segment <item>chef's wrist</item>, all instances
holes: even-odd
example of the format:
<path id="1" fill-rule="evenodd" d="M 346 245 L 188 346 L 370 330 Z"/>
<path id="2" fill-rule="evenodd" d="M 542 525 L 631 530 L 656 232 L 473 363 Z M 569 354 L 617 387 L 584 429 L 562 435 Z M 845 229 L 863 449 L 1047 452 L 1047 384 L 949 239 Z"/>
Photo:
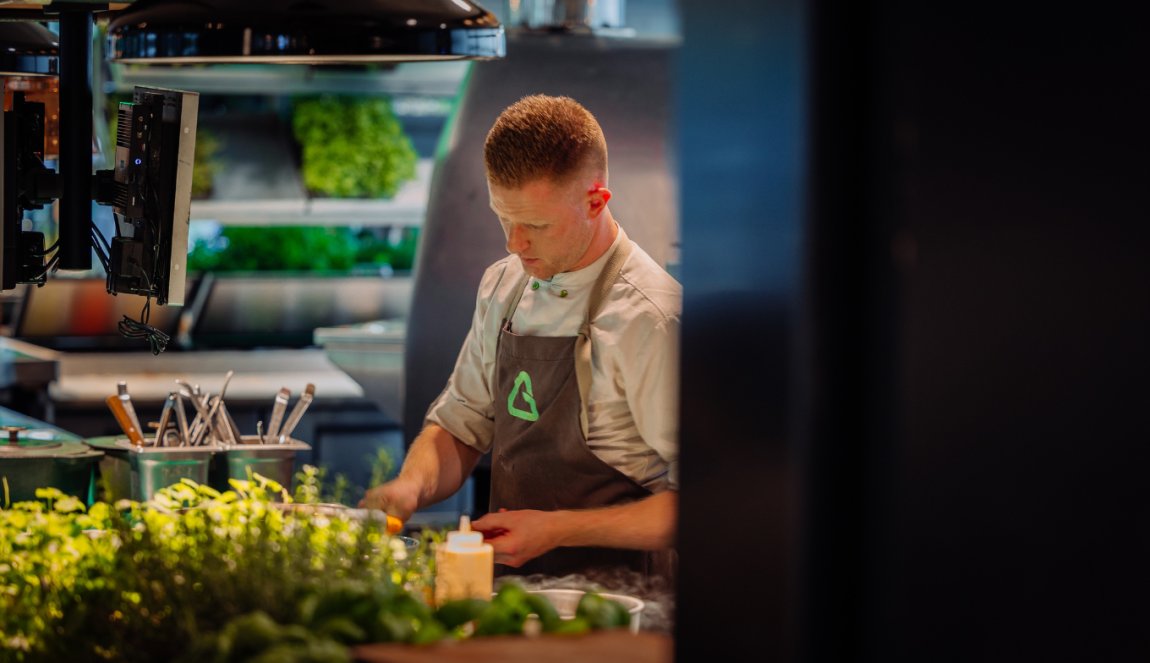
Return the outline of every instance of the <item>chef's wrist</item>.
<path id="1" fill-rule="evenodd" d="M 589 512 L 570 510 L 558 510 L 551 513 L 549 528 L 556 547 L 567 547 L 587 545 L 588 531 L 591 526 L 587 517 Z"/>

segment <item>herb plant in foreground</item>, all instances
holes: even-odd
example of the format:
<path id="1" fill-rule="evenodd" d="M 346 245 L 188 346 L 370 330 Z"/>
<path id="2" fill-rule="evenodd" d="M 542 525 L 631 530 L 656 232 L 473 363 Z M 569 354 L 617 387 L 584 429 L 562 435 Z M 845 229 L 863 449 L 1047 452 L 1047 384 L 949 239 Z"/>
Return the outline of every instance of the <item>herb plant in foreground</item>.
<path id="1" fill-rule="evenodd" d="M 349 661 L 351 645 L 376 642 L 431 643 L 450 638 L 523 633 L 532 614 L 545 632 L 568 633 L 624 625 L 582 613 L 574 620 L 560 622 L 549 604 L 513 585 L 505 585 L 494 599 L 431 608 L 427 602 L 434 576 L 433 546 L 442 539 L 442 532 L 426 531 L 415 549 L 387 533 L 383 521 L 332 516 L 285 508 L 293 499 L 276 483 L 255 474 L 250 482 L 232 481 L 234 490 L 222 492 L 188 481 L 164 489 L 150 502 L 97 503 L 87 510 L 82 502 L 50 488 L 36 492 L 41 501 L 20 503 L 0 511 L 0 661 L 102 661 L 131 662 Z M 318 499 L 317 472 L 301 475 L 296 500 L 306 502 Z"/>

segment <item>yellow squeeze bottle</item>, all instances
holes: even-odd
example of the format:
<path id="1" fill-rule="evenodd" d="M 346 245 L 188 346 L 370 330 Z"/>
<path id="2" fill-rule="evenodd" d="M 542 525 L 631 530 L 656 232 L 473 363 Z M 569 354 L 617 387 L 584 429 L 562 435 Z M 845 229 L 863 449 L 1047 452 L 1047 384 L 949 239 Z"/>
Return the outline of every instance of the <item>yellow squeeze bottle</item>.
<path id="1" fill-rule="evenodd" d="M 463 515 L 460 519 L 459 530 L 447 532 L 445 543 L 436 550 L 437 571 L 435 580 L 434 599 L 437 606 L 453 600 L 468 598 L 491 600 L 493 589 L 493 547 L 483 541 L 482 533 L 471 530 L 469 516 Z"/>

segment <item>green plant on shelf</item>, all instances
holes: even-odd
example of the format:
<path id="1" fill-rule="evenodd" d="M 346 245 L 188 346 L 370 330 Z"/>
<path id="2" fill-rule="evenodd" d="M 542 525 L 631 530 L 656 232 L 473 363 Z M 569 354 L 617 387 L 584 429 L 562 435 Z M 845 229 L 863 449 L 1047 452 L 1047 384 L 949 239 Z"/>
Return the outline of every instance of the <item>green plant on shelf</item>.
<path id="1" fill-rule="evenodd" d="M 386 232 L 382 229 L 355 229 L 344 227 L 292 226 L 276 227 L 230 226 L 222 228 L 218 236 L 194 242 L 188 258 L 188 269 L 192 271 L 237 272 L 268 271 L 334 272 L 344 273 L 359 269 L 377 270 L 385 264 L 395 271 L 411 270 L 418 239 L 418 230 L 411 228 L 396 232 Z"/>
<path id="2" fill-rule="evenodd" d="M 346 229 L 308 226 L 273 227 L 254 227 L 235 226 L 223 228 L 219 236 L 210 242 L 197 242 L 189 254 L 188 270 L 225 272 L 246 271 L 346 271 L 354 267 L 357 248 L 355 238 Z"/>
<path id="3" fill-rule="evenodd" d="M 292 123 L 294 137 L 300 146 L 304 186 L 314 195 L 330 197 L 363 198 L 389 198 L 395 195 L 403 183 L 415 178 L 416 152 L 386 97 L 355 97 L 327 95 L 297 99 L 294 105 Z"/>

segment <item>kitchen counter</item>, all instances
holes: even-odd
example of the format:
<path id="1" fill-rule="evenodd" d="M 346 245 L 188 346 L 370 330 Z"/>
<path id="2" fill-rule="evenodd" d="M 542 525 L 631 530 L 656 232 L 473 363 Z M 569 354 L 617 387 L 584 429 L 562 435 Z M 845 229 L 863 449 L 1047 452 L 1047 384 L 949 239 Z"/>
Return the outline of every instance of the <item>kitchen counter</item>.
<path id="1" fill-rule="evenodd" d="M 14 411 L 4 407 L 0 407 L 0 427 L 19 427 L 27 429 L 27 433 L 22 433 L 21 437 L 25 439 L 48 439 L 57 440 L 80 441 L 80 437 L 39 420 Z M 6 433 L 0 440 L 1 445 L 7 438 Z"/>
<path id="2" fill-rule="evenodd" d="M 59 370 L 60 353 L 8 337 L 0 337 L 0 389 L 18 388 L 33 391 L 44 388 L 57 377 Z"/>
<path id="3" fill-rule="evenodd" d="M 304 349 L 271 350 L 172 352 L 154 356 L 149 353 L 60 353 L 59 378 L 49 386 L 48 395 L 57 406 L 105 408 L 104 397 L 115 393 L 117 381 L 126 381 L 133 401 L 146 404 L 160 404 L 171 391 L 177 390 L 176 379 L 196 384 L 209 393 L 218 393 L 228 370 L 236 371 L 225 392 L 228 404 L 270 403 L 279 388 L 287 386 L 295 394 L 301 393 L 307 383 L 315 384 L 316 401 L 357 400 L 364 398 L 363 389 L 345 373 L 330 362 L 321 349 Z"/>

